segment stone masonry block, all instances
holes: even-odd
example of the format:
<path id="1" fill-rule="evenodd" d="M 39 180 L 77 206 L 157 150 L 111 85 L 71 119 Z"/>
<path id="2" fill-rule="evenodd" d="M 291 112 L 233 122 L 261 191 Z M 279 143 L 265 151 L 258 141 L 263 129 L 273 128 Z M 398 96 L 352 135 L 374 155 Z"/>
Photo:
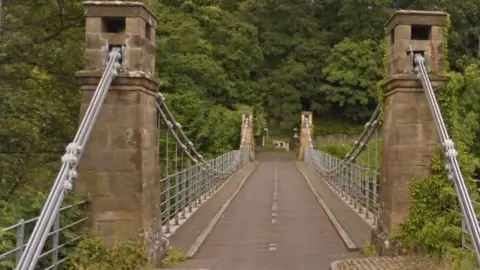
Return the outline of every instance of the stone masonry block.
<path id="1" fill-rule="evenodd" d="M 131 105 L 135 105 L 139 103 L 141 99 L 144 94 L 140 91 L 131 91 L 125 90 L 127 91 L 110 91 L 107 95 L 104 101 L 104 105 L 116 105 L 120 106 Z M 83 91 L 83 97 L 82 104 L 89 104 L 94 94 L 94 91 Z"/>
<path id="2" fill-rule="evenodd" d="M 149 109 L 153 109 L 156 110 L 157 108 L 157 96 L 155 95 L 151 95 L 145 94 L 141 96 L 141 101 L 140 99 L 141 104 L 145 106 Z"/>
<path id="3" fill-rule="evenodd" d="M 141 219 L 141 211 L 125 211 L 121 210 L 123 211 L 108 211 L 96 212 L 92 212 L 91 219 L 94 223 L 97 222 L 107 221 L 126 220 L 136 220 Z M 93 199 L 99 198 L 101 196 L 96 196 L 98 197 L 93 197 Z"/>
<path id="4" fill-rule="evenodd" d="M 151 127 L 158 127 L 158 120 L 159 116 L 157 114 L 157 110 L 158 109 L 154 108 L 147 109 L 147 107 L 142 115 L 142 122 L 144 123 L 146 127 L 153 126 Z M 158 131 L 158 129 L 157 128 L 154 130 Z"/>
<path id="5" fill-rule="evenodd" d="M 140 212 L 141 206 L 141 193 L 132 193 L 130 194 L 109 195 L 101 196 L 95 196 L 91 203 L 91 209 L 94 213 L 109 212 Z"/>
<path id="6" fill-rule="evenodd" d="M 414 101 L 413 97 L 426 94 L 422 93 L 402 92 L 398 92 L 391 96 L 399 103 L 394 104 L 390 107 L 391 113 L 388 119 L 389 123 L 396 124 L 414 124 L 431 123 L 433 120 L 430 110 L 427 104 L 423 104 L 419 103 L 419 101 L 427 98 L 421 97 Z M 408 95 L 412 98 L 412 103 L 401 103 L 400 100 L 405 99 Z"/>
<path id="7" fill-rule="evenodd" d="M 105 54 L 104 50 L 100 49 L 96 50 L 91 49 L 87 49 L 86 52 L 86 64 L 88 69 L 90 70 L 94 70 L 103 69 L 103 67 L 105 63 L 104 59 L 106 54 Z"/>
<path id="8" fill-rule="evenodd" d="M 108 172 L 108 181 L 110 194 L 120 195 L 124 195 L 139 194 L 142 192 L 142 184 L 140 180 L 141 178 L 141 173 L 138 171 L 132 171 L 130 172 Z"/>
<path id="9" fill-rule="evenodd" d="M 156 38 L 155 40 L 156 34 L 156 29 L 152 27 L 151 29 L 150 27 L 150 34 L 151 40 L 150 40 L 153 46 L 154 48 L 156 44 Z"/>
<path id="10" fill-rule="evenodd" d="M 388 162 L 385 164 L 394 164 L 397 166 L 408 166 L 423 165 L 428 166 L 430 163 L 432 158 L 432 154 L 435 150 L 436 145 L 424 145 L 420 146 L 421 142 L 416 145 L 415 144 L 409 145 L 399 145 L 394 142 L 391 143 L 395 146 L 389 146 L 386 150 L 390 151 L 389 155 L 389 159 L 384 161 Z"/>
<path id="11" fill-rule="evenodd" d="M 147 42 L 144 36 L 143 36 L 139 34 L 131 34 L 128 40 L 126 40 L 126 44 L 129 48 L 130 49 L 142 49 L 146 46 Z"/>
<path id="12" fill-rule="evenodd" d="M 87 32 L 87 34 L 90 33 L 102 33 L 102 25 L 103 25 L 101 17 L 86 17 L 85 20 L 85 24 L 86 22 L 85 28 Z"/>
<path id="13" fill-rule="evenodd" d="M 148 55 L 144 55 L 143 58 L 143 62 L 144 70 L 148 75 L 148 77 L 154 77 L 155 75 L 155 67 L 154 69 L 155 63 L 155 59 L 151 57 Z"/>
<path id="14" fill-rule="evenodd" d="M 115 103 L 110 99 L 108 97 L 111 95 L 108 95 L 98 117 L 97 122 L 105 123 L 102 126 L 96 125 L 94 129 L 99 129 L 98 135 L 92 134 L 92 137 L 98 137 L 99 142 L 91 142 L 94 144 L 100 144 L 100 146 L 110 147 L 111 140 L 102 130 L 110 129 L 115 126 L 117 129 L 121 127 L 130 128 L 139 128 L 143 127 L 148 128 L 157 127 L 157 122 L 156 107 L 145 105 L 126 105 L 122 106 L 118 105 L 112 105 Z M 114 95 L 117 97 L 112 99 L 117 100 L 121 100 L 126 103 L 130 103 L 129 98 L 134 99 L 140 96 L 131 95 L 133 92 L 123 91 L 117 91 L 120 93 L 125 93 L 125 95 L 121 94 L 124 98 L 120 98 L 119 95 Z M 81 115 L 83 116 L 89 105 L 84 103 L 81 107 Z M 84 100 L 88 100 L 91 93 L 85 93 L 88 95 L 84 96 Z M 122 121 L 117 121 L 118 119 L 122 119 Z"/>
<path id="15" fill-rule="evenodd" d="M 109 128 L 113 126 L 120 127 L 140 127 L 145 125 L 140 121 L 143 113 L 144 113 L 139 105 L 122 106 L 110 105 L 105 105 L 101 112 L 97 121 L 103 123 Z M 123 121 L 119 121 L 120 118 Z"/>
<path id="16" fill-rule="evenodd" d="M 411 63 L 411 59 L 405 54 L 396 54 L 393 58 L 393 63 L 392 67 L 391 74 L 411 74 L 412 72 L 413 67 Z"/>
<path id="17" fill-rule="evenodd" d="M 102 34 L 98 33 L 86 33 L 86 47 L 89 49 L 101 50 L 103 51 L 108 45 L 107 40 L 103 38 L 102 39 Z"/>
<path id="18" fill-rule="evenodd" d="M 132 128 L 118 127 L 114 126 L 109 129 L 109 135 L 105 134 L 104 136 L 112 137 L 111 138 L 114 149 L 137 149 L 142 143 L 145 131 L 144 132 L 144 128 L 137 128 L 139 127 Z"/>
<path id="19" fill-rule="evenodd" d="M 141 18 L 139 17 L 127 17 L 126 20 L 126 27 L 125 32 L 132 35 L 139 35 L 139 34 L 143 37 L 145 37 L 146 22 Z"/>
<path id="20" fill-rule="evenodd" d="M 412 43 L 410 39 L 397 39 L 393 45 L 393 49 L 394 57 L 401 56 L 408 56 L 406 52 L 410 51 L 410 46 Z"/>
<path id="21" fill-rule="evenodd" d="M 125 33 L 120 34 L 116 33 L 103 33 L 102 36 L 106 39 L 107 39 L 109 44 L 116 45 L 126 45 L 126 44 L 130 37 L 130 35 Z"/>
<path id="22" fill-rule="evenodd" d="M 121 220 L 116 222 L 115 225 L 115 231 L 116 239 L 130 239 L 137 236 L 142 233 L 142 222 L 139 218 L 138 220 Z"/>
<path id="23" fill-rule="evenodd" d="M 109 194 L 110 190 L 109 189 L 110 184 L 109 183 L 109 175 L 107 172 L 91 171 L 82 171 L 81 176 L 81 181 L 75 181 L 75 189 L 78 194 L 87 195 L 89 194 L 93 196 L 97 196 L 102 195 Z"/>
<path id="24" fill-rule="evenodd" d="M 142 217 L 148 222 L 159 219 L 158 215 L 161 211 L 160 204 L 161 203 L 159 188 L 158 179 L 150 178 L 147 184 L 147 188 L 144 189 L 143 195 L 142 199 L 144 207 L 142 209 Z"/>
<path id="25" fill-rule="evenodd" d="M 98 236 L 100 240 L 102 245 L 113 245 L 115 241 L 114 234 L 111 232 L 114 232 L 115 228 L 115 222 L 113 221 L 103 221 L 101 222 L 96 222 L 96 230 L 98 233 L 97 237 Z"/>
<path id="26" fill-rule="evenodd" d="M 443 64 L 444 58 L 444 50 L 443 46 L 444 46 L 443 42 L 439 41 L 432 41 L 429 45 L 426 55 L 427 55 L 427 65 L 429 69 L 430 70 L 434 72 L 443 72 L 444 70 L 444 62 Z"/>
<path id="27" fill-rule="evenodd" d="M 112 144 L 110 143 L 112 142 L 110 136 L 108 136 L 108 130 L 106 126 L 102 126 L 96 125 L 93 129 L 97 131 L 96 132 L 92 132 L 90 136 L 89 141 L 86 147 L 85 151 L 90 151 L 94 149 L 99 149 L 103 148 L 106 149 L 110 148 Z M 81 106 L 82 114 L 84 114 L 87 108 L 86 104 Z"/>
<path id="28" fill-rule="evenodd" d="M 444 42 L 444 35 L 443 28 L 445 27 L 439 26 L 435 26 L 435 25 L 431 27 L 431 40 L 436 41 Z"/>
<path id="29" fill-rule="evenodd" d="M 155 55 L 156 51 L 156 47 L 154 42 L 149 42 L 151 43 L 145 43 L 145 44 L 144 48 L 146 53 L 151 56 Z"/>
<path id="30" fill-rule="evenodd" d="M 431 145 L 435 145 L 439 143 L 437 137 L 437 132 L 435 123 L 433 121 L 429 123 L 431 124 L 426 123 L 418 124 L 397 124 L 395 127 L 395 139 L 397 145 L 416 145 L 420 144 Z"/>
<path id="31" fill-rule="evenodd" d="M 141 221 L 137 219 L 138 220 L 123 220 L 114 222 L 112 221 L 103 221 L 97 222 L 98 235 L 103 245 L 112 245 L 126 239 L 132 238 L 137 236 L 139 231 L 141 231 L 142 226 L 141 225 Z"/>
<path id="32" fill-rule="evenodd" d="M 131 150 L 103 150 L 89 151 L 85 151 L 84 156 L 81 162 L 82 170 L 99 171 L 134 171 L 138 169 L 141 165 L 141 152 L 135 148 Z"/>
<path id="33" fill-rule="evenodd" d="M 411 36 L 411 26 L 409 25 L 398 25 L 394 28 L 395 36 L 395 41 L 402 40 L 410 40 Z"/>
<path id="34" fill-rule="evenodd" d="M 143 56 L 144 52 L 142 49 L 134 48 L 130 48 L 125 51 L 124 67 L 126 71 L 144 71 L 143 66 Z"/>
<path id="35" fill-rule="evenodd" d="M 156 126 L 148 128 L 142 128 L 140 144 L 140 148 L 144 150 L 145 154 L 150 154 L 149 150 L 154 150 L 158 153 L 158 130 Z"/>
<path id="36" fill-rule="evenodd" d="M 430 40 L 411 40 L 410 39 L 409 44 L 414 51 L 426 51 L 428 48 L 430 44 Z"/>
<path id="37" fill-rule="evenodd" d="M 153 148 L 154 150 L 158 145 L 158 138 L 157 136 L 158 132 L 156 126 L 150 127 L 143 127 L 127 128 L 120 126 L 111 126 L 108 131 L 109 132 L 103 135 L 110 137 L 112 142 L 110 149 L 141 149 L 148 150 Z"/>

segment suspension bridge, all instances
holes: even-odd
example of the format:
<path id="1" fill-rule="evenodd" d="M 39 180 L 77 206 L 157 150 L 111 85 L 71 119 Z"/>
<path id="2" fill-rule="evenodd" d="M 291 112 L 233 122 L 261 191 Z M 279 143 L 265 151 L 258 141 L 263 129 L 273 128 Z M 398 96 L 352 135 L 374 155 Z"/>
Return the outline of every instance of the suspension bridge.
<path id="1" fill-rule="evenodd" d="M 397 11 L 386 24 L 388 71 L 383 87 L 386 99 L 377 108 L 354 144 L 353 150 L 341 160 L 315 148 L 312 132 L 312 112 L 300 112 L 300 149 L 297 157 L 289 153 L 255 153 L 253 111 L 242 115 L 239 149 L 208 160 L 201 155 L 171 111 L 155 80 L 155 33 L 158 21 L 146 5 L 135 2 L 85 2 L 87 67 L 77 74 L 83 94 L 81 111 L 82 119 L 74 139 L 66 148 L 58 175 L 39 217 L 22 220 L 4 229 L 15 237 L 16 247 L 0 254 L 1 265 L 7 269 L 27 270 L 38 269 L 62 269 L 68 258 L 64 250 L 75 245 L 86 231 L 99 237 L 104 245 L 110 245 L 120 239 L 140 237 L 148 251 L 149 260 L 157 265 L 171 246 L 184 248 L 188 260 L 174 268 L 199 269 L 414 269 L 422 266 L 423 259 L 414 257 L 387 257 L 365 258 L 358 250 L 370 241 L 381 251 L 388 251 L 390 245 L 388 237 L 408 215 L 410 199 L 409 184 L 413 178 L 429 175 L 428 165 L 438 145 L 443 147 L 445 163 L 460 206 L 459 216 L 464 248 L 473 250 L 480 259 L 480 231 L 473 205 L 458 163 L 454 142 L 449 137 L 434 91 L 446 82 L 443 51 L 444 38 L 442 30 L 446 23 L 446 14 L 441 12 Z M 73 222 L 66 223 L 63 217 L 75 208 L 86 209 L 86 215 Z M 87 200 L 71 204 L 65 204 L 65 198 L 72 190 L 81 195 L 89 195 Z"/>

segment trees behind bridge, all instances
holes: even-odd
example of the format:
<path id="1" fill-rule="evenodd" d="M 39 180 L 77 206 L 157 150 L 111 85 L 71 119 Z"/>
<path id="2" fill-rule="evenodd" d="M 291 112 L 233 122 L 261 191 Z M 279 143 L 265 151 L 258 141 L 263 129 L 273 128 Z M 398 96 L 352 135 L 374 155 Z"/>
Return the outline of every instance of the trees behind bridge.
<path id="1" fill-rule="evenodd" d="M 192 140 L 198 142 L 201 151 L 216 154 L 238 146 L 241 110 L 253 109 L 257 131 L 264 129 L 267 118 L 276 121 L 286 130 L 290 130 L 298 123 L 300 110 L 311 110 L 319 117 L 363 122 L 370 114 L 378 100 L 376 85 L 383 75 L 383 41 L 385 36 L 383 25 L 395 8 L 447 10 L 451 15 L 452 27 L 448 41 L 451 70 L 466 74 L 456 74 L 455 85 L 460 104 L 453 109 L 469 121 L 462 121 L 464 138 L 480 153 L 478 121 L 480 111 L 479 70 L 472 65 L 478 62 L 480 25 L 479 16 L 480 0 L 416 0 L 402 1 L 380 0 L 365 1 L 311 0 L 269 1 L 265 0 L 145 0 L 159 17 L 159 28 L 157 34 L 157 78 L 170 106 Z M 80 95 L 73 73 L 84 67 L 84 30 L 83 7 L 79 1 L 18 0 L 2 7 L 0 35 L 0 216 L 6 217 L 0 224 L 12 223 L 22 216 L 37 214 L 52 183 L 64 148 L 77 127 Z"/>

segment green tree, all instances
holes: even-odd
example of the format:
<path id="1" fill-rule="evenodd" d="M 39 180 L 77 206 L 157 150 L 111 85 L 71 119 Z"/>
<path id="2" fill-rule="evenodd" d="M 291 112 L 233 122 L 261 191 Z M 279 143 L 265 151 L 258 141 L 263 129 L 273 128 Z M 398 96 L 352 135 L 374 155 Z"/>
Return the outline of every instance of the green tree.
<path id="1" fill-rule="evenodd" d="M 326 61 L 327 65 L 322 71 L 329 84 L 325 84 L 322 88 L 322 92 L 326 97 L 326 99 L 342 108 L 344 116 L 351 119 L 363 119 L 370 116 L 373 105 L 377 103 L 376 84 L 382 77 L 381 59 L 377 56 L 381 54 L 381 50 L 376 42 L 371 40 L 365 40 L 357 42 L 350 40 L 348 38 L 333 47 Z"/>

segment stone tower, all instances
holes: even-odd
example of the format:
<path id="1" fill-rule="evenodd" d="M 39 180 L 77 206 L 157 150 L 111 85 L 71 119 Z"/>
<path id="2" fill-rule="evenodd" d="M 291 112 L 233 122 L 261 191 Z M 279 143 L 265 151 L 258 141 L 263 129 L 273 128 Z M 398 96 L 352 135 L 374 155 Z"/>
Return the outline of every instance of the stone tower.
<path id="1" fill-rule="evenodd" d="M 414 66 L 412 53 L 424 55 L 432 86 L 435 90 L 446 82 L 444 63 L 444 42 L 443 28 L 446 24 L 446 14 L 441 12 L 411 11 L 400 10 L 394 13 L 386 24 L 386 31 L 388 36 L 387 55 L 388 62 L 387 69 L 388 78 L 382 87 L 385 95 L 382 153 L 382 163 L 380 178 L 380 213 L 378 229 L 374 234 L 378 244 L 379 234 L 385 239 L 389 234 L 398 229 L 399 224 L 408 216 L 411 199 L 410 184 L 414 177 L 419 178 L 427 176 L 430 171 L 431 160 L 439 142 L 435 124 L 432 116 L 426 96 L 419 80 L 413 70 Z"/>
<path id="2" fill-rule="evenodd" d="M 310 129 L 310 133 L 313 124 L 312 119 L 312 112 L 308 111 L 304 111 L 301 113 L 301 117 L 300 138 L 300 147 L 298 160 L 304 160 L 304 156 L 305 152 L 310 145 L 308 132 Z"/>
<path id="3" fill-rule="evenodd" d="M 124 47 L 121 63 L 122 71 L 112 83 L 94 128 L 79 168 L 79 178 L 76 183 L 76 189 L 81 194 L 88 194 L 92 197 L 89 209 L 91 232 L 101 238 L 103 244 L 108 245 L 119 239 L 141 237 L 150 253 L 150 261 L 157 261 L 165 250 L 160 213 L 159 158 L 156 101 L 158 89 L 157 83 L 153 80 L 155 72 L 155 30 L 157 26 L 157 19 L 149 8 L 139 2 L 119 2 L 88 1 L 84 3 L 86 22 L 86 53 L 87 63 L 85 69 L 77 73 L 83 95 L 81 115 L 85 114 L 86 109 L 99 82 L 106 65 L 109 51 L 116 47 Z"/>

